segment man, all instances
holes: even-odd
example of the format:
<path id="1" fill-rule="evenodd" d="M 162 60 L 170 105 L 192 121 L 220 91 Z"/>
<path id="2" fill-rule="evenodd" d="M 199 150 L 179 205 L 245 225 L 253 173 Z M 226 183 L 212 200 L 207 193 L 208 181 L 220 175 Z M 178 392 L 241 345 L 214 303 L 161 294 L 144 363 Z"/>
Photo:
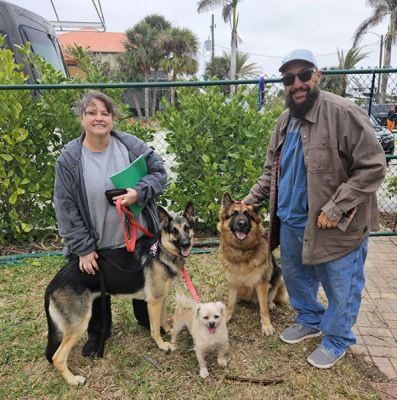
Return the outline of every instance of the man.
<path id="1" fill-rule="evenodd" d="M 379 229 L 376 192 L 384 177 L 386 168 L 384 153 L 375 136 L 367 115 L 351 101 L 319 89 L 322 74 L 311 51 L 303 49 L 293 51 L 284 58 L 280 70 L 284 86 L 287 109 L 279 117 L 269 145 L 263 173 L 244 200 L 245 204 L 260 203 L 268 196 L 271 216 L 269 242 L 270 250 L 274 250 L 280 243 L 282 268 L 292 307 L 297 313 L 295 323 L 281 333 L 280 338 L 287 343 L 297 343 L 305 339 L 322 335 L 321 345 L 308 356 L 308 362 L 317 368 L 330 368 L 343 356 L 348 348 L 356 342 L 352 327 L 358 315 L 364 283 L 364 265 L 367 253 L 368 232 Z M 317 301 L 320 282 L 328 299 L 328 308 Z"/>
<path id="2" fill-rule="evenodd" d="M 396 115 L 396 110 L 395 105 L 393 105 L 389 107 L 389 109 L 388 114 L 386 122 L 387 128 L 392 133 L 395 127 Z"/>

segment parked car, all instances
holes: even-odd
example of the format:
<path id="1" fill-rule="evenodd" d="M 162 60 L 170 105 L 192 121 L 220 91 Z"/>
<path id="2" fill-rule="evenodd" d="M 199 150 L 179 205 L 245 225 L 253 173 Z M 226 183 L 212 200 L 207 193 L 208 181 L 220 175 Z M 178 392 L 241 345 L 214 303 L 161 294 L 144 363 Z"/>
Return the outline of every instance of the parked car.
<path id="1" fill-rule="evenodd" d="M 386 155 L 393 155 L 394 153 L 394 136 L 389 130 L 384 127 L 377 121 L 373 115 L 370 115 L 370 120 L 373 127 L 378 140 L 382 146 L 384 151 Z"/>

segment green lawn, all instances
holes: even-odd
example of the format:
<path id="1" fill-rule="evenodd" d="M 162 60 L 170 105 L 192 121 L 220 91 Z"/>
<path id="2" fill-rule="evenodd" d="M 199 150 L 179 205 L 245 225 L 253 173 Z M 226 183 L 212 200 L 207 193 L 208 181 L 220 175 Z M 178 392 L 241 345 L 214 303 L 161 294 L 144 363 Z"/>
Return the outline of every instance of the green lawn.
<path id="1" fill-rule="evenodd" d="M 319 342 L 319 338 L 296 345 L 283 344 L 278 338 L 279 332 L 294 319 L 290 307 L 278 308 L 272 312 L 272 320 L 277 332 L 273 337 L 262 337 L 257 307 L 252 305 L 239 304 L 229 327 L 230 343 L 229 364 L 226 369 L 217 366 L 215 356 L 210 356 L 208 364 L 210 375 L 205 381 L 199 377 L 197 364 L 191 338 L 186 331 L 181 332 L 179 350 L 167 355 L 156 347 L 148 332 L 136 324 L 128 299 L 119 297 L 113 300 L 113 333 L 107 343 L 104 359 L 85 359 L 80 354 L 82 342 L 71 353 L 69 364 L 72 371 L 88 378 L 83 387 L 70 387 L 47 361 L 44 356 L 47 329 L 43 301 L 44 290 L 51 278 L 62 264 L 60 256 L 34 259 L 15 266 L 4 266 L 0 268 L 0 399 L 212 399 L 380 399 L 370 382 L 387 382 L 386 378 L 373 366 L 365 363 L 362 358 L 350 353 L 332 370 L 321 371 L 310 366 L 306 361 L 307 356 Z M 221 266 L 215 253 L 194 255 L 189 259 L 188 270 L 202 301 L 226 300 L 227 287 Z M 284 380 L 280 384 L 268 385 L 230 380 L 227 376 L 235 376 L 258 379 Z M 172 313 L 174 292 L 167 302 Z M 182 281 L 177 287 L 185 286 Z"/>

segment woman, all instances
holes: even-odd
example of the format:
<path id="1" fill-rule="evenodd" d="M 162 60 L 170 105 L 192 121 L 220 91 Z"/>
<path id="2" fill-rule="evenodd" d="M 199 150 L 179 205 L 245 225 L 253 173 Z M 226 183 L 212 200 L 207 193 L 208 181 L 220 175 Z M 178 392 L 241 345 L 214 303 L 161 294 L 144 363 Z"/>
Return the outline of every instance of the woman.
<path id="1" fill-rule="evenodd" d="M 94 275 L 99 269 L 98 260 L 98 251 L 104 251 L 112 260 L 128 257 L 116 208 L 109 203 L 104 193 L 107 189 L 115 189 L 109 177 L 125 168 L 142 154 L 146 162 L 148 173 L 134 188 L 127 189 L 127 193 L 113 198 L 114 200 L 121 199 L 121 204 L 128 206 L 136 203 L 147 205 L 135 220 L 156 236 L 159 231 L 159 223 L 154 199 L 164 191 L 167 177 L 163 163 L 159 156 L 137 137 L 113 129 L 113 121 L 116 116 L 116 111 L 112 100 L 102 92 L 90 91 L 83 98 L 78 108 L 78 112 L 83 130 L 82 135 L 65 145 L 56 163 L 55 194 L 55 208 L 59 232 L 64 241 L 64 255 L 70 259 L 70 268 L 79 268 L 84 273 Z M 88 340 L 83 347 L 82 354 L 87 357 L 96 354 L 99 347 L 102 328 L 102 311 L 100 297 L 94 301 L 91 320 L 88 329 Z M 149 322 L 146 303 L 140 300 L 133 300 L 134 314 L 140 324 L 149 327 Z M 106 295 L 106 302 L 106 338 L 110 335 L 111 319 L 110 296 Z M 137 238 L 137 250 L 150 246 L 153 242 L 138 231 Z"/>

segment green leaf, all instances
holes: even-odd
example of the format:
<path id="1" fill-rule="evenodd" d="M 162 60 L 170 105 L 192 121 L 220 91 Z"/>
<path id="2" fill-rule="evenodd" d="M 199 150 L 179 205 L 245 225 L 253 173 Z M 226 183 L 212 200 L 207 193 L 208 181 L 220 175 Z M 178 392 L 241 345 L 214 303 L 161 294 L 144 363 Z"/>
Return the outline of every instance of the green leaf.
<path id="1" fill-rule="evenodd" d="M 9 199 L 9 203 L 13 205 L 16 203 L 18 195 L 16 190 L 10 197 Z"/>
<path id="2" fill-rule="evenodd" d="M 23 232 L 27 233 L 31 231 L 32 230 L 32 226 L 28 224 L 21 222 L 21 227 Z"/>
<path id="3" fill-rule="evenodd" d="M 8 162 L 13 160 L 13 157 L 11 155 L 7 154 L 3 154 L 5 153 L 1 154 L 0 153 L 0 157 L 2 157 L 5 161 L 9 161 Z"/>

